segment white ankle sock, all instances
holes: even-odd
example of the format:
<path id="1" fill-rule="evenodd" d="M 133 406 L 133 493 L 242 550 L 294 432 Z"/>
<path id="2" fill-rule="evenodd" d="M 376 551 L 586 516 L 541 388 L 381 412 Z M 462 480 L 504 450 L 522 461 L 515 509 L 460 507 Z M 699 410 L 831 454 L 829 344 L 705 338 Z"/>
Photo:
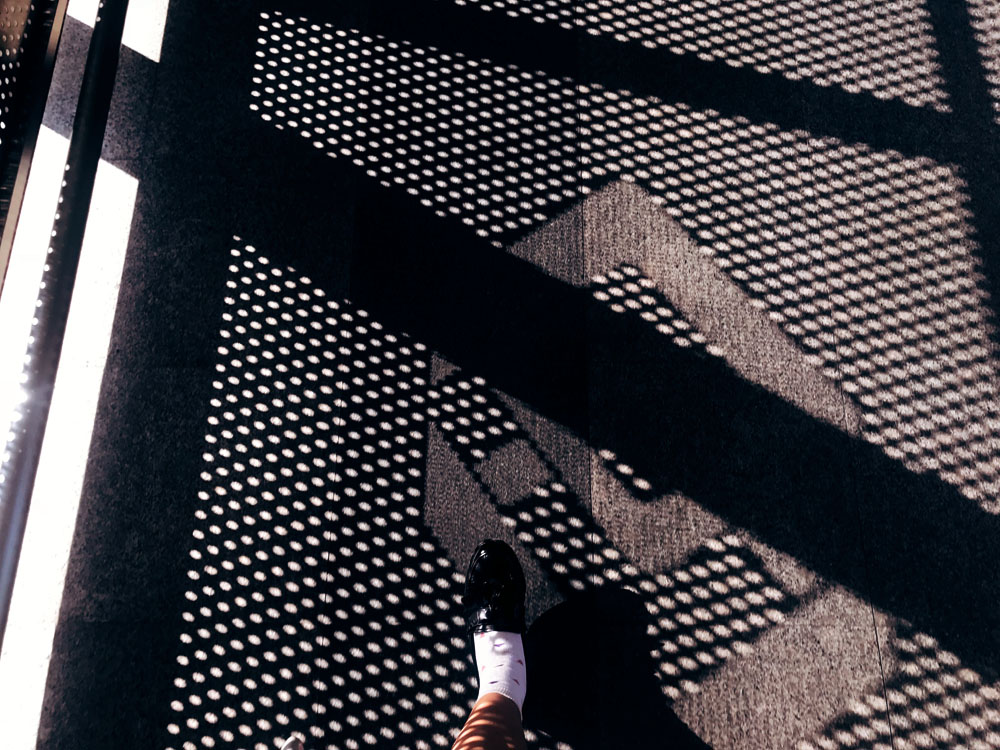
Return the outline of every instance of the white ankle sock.
<path id="1" fill-rule="evenodd" d="M 520 712 L 524 701 L 526 690 L 526 671 L 523 644 L 520 633 L 491 631 L 484 633 L 476 633 L 473 638 L 476 664 L 479 681 L 479 698 L 489 693 L 498 693 L 507 697 L 514 701 Z"/>

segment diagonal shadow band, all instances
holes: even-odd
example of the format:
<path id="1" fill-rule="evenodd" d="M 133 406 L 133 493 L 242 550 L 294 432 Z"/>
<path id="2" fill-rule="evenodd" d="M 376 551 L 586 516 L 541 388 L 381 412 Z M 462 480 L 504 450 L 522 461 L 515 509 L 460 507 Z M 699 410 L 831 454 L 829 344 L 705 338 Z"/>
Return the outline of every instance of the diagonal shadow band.
<path id="1" fill-rule="evenodd" d="M 935 32 L 953 112 L 946 113 L 810 82 L 704 60 L 597 36 L 445 2 L 404 3 L 397 0 L 370 2 L 347 0 L 319 8 L 294 0 L 275 4 L 263 3 L 234 12 L 233 22 L 248 28 L 247 39 L 253 41 L 256 10 L 299 14 L 312 23 L 329 22 L 346 29 L 354 29 L 412 43 L 515 65 L 524 70 L 543 70 L 552 75 L 565 75 L 582 86 L 597 83 L 604 87 L 681 102 L 756 122 L 774 122 L 785 130 L 804 129 L 811 134 L 862 143 L 874 149 L 893 149 L 907 155 L 921 155 L 958 165 L 958 174 L 965 183 L 994 318 L 1000 293 L 1000 274 L 996 269 L 1000 214 L 996 200 L 1000 137 L 989 116 L 989 98 L 980 81 L 978 51 L 963 4 L 931 3 L 928 8 Z M 222 126 L 233 133 L 228 142 L 278 141 L 262 125 L 234 118 Z M 280 168 L 276 170 L 286 178 L 306 170 Z M 321 214 L 299 210 L 296 215 L 307 219 Z M 319 193 L 307 189 L 301 193 L 307 201 Z M 289 194 L 280 184 L 275 190 L 282 195 Z M 597 179 L 590 186 L 597 188 L 605 181 Z M 251 44 L 246 59 L 254 54 Z"/>
<path id="2" fill-rule="evenodd" d="M 607 310 L 584 291 L 566 284 L 434 217 L 405 197 L 381 189 L 363 189 L 358 198 L 356 239 L 349 295 L 387 323 L 403 328 L 466 369 L 481 373 L 494 385 L 557 420 L 594 445 L 608 447 L 650 481 L 657 493 L 678 491 L 871 600 L 877 606 L 912 621 L 972 664 L 988 672 L 1000 625 L 997 601 L 1000 562 L 993 551 L 1000 534 L 1000 519 L 982 512 L 938 479 L 912 473 L 874 447 L 814 419 L 738 375 L 723 362 L 669 345 L 649 326 Z M 856 553 L 865 542 L 870 546 L 863 564 Z"/>
<path id="3" fill-rule="evenodd" d="M 581 84 L 592 83 L 715 110 L 725 115 L 773 122 L 786 129 L 804 129 L 813 133 L 900 151 L 907 155 L 921 154 L 952 161 L 964 152 L 963 131 L 952 127 L 951 115 L 886 99 L 755 70 L 636 44 L 624 44 L 609 37 L 564 29 L 554 24 L 544 24 L 447 2 L 395 0 L 348 0 L 321 6 L 301 0 L 258 3 L 261 11 L 279 10 L 285 14 L 387 36 L 451 52 L 461 52 L 530 70 L 545 70 L 548 74 L 569 76 Z"/>
<path id="4" fill-rule="evenodd" d="M 943 0 L 927 0 L 926 4 L 940 59 L 946 89 L 953 112 L 949 127 L 961 145 L 952 158 L 961 166 L 961 175 L 966 182 L 976 235 L 992 301 L 991 306 L 995 317 L 1000 318 L 1000 267 L 1000 210 L 996 198 L 1000 185 L 1000 139 L 988 84 L 989 76 L 984 67 L 984 50 L 976 40 L 968 3 Z"/>
<path id="5" fill-rule="evenodd" d="M 299 0 L 285 0 L 280 3 L 261 3 L 258 8 L 300 15 L 314 22 L 325 22 L 453 52 L 568 77 L 582 85 L 594 84 L 717 111 L 723 115 L 774 123 L 786 130 L 802 129 L 816 136 L 831 136 L 844 141 L 957 164 L 967 185 L 989 290 L 994 300 L 1000 299 L 1000 273 L 997 269 L 1000 211 L 995 200 L 1000 149 L 980 53 L 965 3 L 931 0 L 927 5 L 952 111 L 942 112 L 868 94 L 852 93 L 837 86 L 823 86 L 806 79 L 794 80 L 781 75 L 636 44 L 624 44 L 610 37 L 560 27 L 448 2 L 393 0 L 346 0 L 321 7 Z"/>
<path id="6" fill-rule="evenodd" d="M 976 39 L 968 3 L 956 3 L 945 0 L 927 0 L 926 5 L 935 40 L 949 102 L 955 114 L 951 117 L 952 127 L 962 129 L 961 139 L 976 150 L 993 147 L 992 159 L 997 157 L 995 138 L 996 127 L 993 117 L 993 107 L 988 85 L 988 75 L 983 64 L 982 52 Z M 975 167 L 974 160 L 966 159 L 968 166 Z"/>
<path id="7" fill-rule="evenodd" d="M 533 266 L 471 237 L 466 228 L 435 217 L 409 196 L 372 186 L 346 164 L 319 158 L 301 146 L 263 154 L 254 169 L 275 177 L 256 184 L 258 198 L 280 210 L 255 215 L 248 233 L 284 245 L 286 259 L 396 325 L 592 442 L 612 449 L 663 492 L 676 487 L 734 523 L 750 529 L 827 576 L 871 598 L 880 607 L 907 618 L 982 669 L 1000 630 L 1000 615 L 995 606 L 999 566 L 990 551 L 998 537 L 997 523 L 936 479 L 914 475 L 871 446 L 855 441 L 744 381 L 723 364 L 706 362 L 683 350 L 665 348 L 663 339 L 636 321 L 623 321 L 593 301 L 587 292 L 556 281 Z M 873 543 L 867 571 L 856 563 L 860 513 Z M 330 191 L 288 190 L 289 174 L 299 183 L 331 186 L 340 197 L 331 203 Z M 605 346 L 603 365 L 590 368 L 587 351 Z M 602 393 L 614 394 L 617 403 L 598 412 L 593 407 Z M 325 247 L 316 247 L 316 228 L 327 225 Z M 266 126 L 248 123 L 246 133 L 265 134 Z M 267 140 L 291 145 L 290 138 L 279 136 Z"/>
<path id="8" fill-rule="evenodd" d="M 990 551 L 997 538 L 997 519 L 980 512 L 940 481 L 912 474 L 880 452 L 819 423 L 740 378 L 727 367 L 670 347 L 636 321 L 624 321 L 593 302 L 586 292 L 567 286 L 473 237 L 465 229 L 434 217 L 410 198 L 364 184 L 348 165 L 326 164 L 300 145 L 294 168 L 289 169 L 290 147 L 272 158 L 265 153 L 254 169 L 280 178 L 254 187 L 257 196 L 280 210 L 256 216 L 253 235 L 281 239 L 292 261 L 310 271 L 317 266 L 314 228 L 333 220 L 337 229 L 324 232 L 341 247 L 326 249 L 341 260 L 325 264 L 328 283 L 463 365 L 597 444 L 609 446 L 663 491 L 676 487 L 731 521 L 752 530 L 829 577 L 871 597 L 878 606 L 908 618 L 974 664 L 980 664 L 1000 632 L 996 600 L 998 562 Z M 407 28 L 405 37 L 433 43 L 482 32 L 476 52 L 508 60 L 512 48 L 532 58 L 517 63 L 581 76 L 580 60 L 531 24 L 478 16 L 441 5 L 445 12 L 430 25 L 426 19 Z M 918 136 L 940 146 L 951 132 L 930 123 L 857 113 L 857 96 L 840 93 L 849 107 L 844 118 L 867 143 Z M 420 9 L 387 20 L 379 14 L 393 3 L 338 5 L 336 21 L 390 33 Z M 829 132 L 844 114 L 831 104 L 819 122 L 786 121 L 745 102 L 745 92 L 730 100 L 739 113 Z M 288 190 L 289 174 L 302 185 L 336 183 L 343 199 L 329 204 L 329 192 Z M 872 548 L 867 570 L 854 562 L 859 539 L 859 514 Z M 229 122 L 234 135 L 262 136 L 267 126 Z M 908 115 L 929 115 L 906 106 L 876 101 L 877 106 L 903 107 Z M 517 45 L 508 45 L 512 27 L 526 32 Z M 354 236 L 358 238 L 351 270 L 346 272 Z M 604 351 L 598 364 L 588 359 L 589 350 Z"/>

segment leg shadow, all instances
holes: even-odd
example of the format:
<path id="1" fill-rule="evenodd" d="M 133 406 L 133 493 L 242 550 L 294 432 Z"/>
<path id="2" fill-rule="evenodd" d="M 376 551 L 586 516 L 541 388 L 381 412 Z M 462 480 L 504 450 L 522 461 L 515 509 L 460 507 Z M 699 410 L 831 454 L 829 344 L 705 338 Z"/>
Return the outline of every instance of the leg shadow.
<path id="1" fill-rule="evenodd" d="M 529 688 L 524 708 L 525 728 L 544 732 L 555 740 L 569 743 L 576 750 L 611 748 L 667 747 L 677 750 L 704 750 L 710 747 L 696 736 L 669 708 L 655 675 L 656 669 L 650 653 L 654 645 L 647 634 L 649 616 L 639 596 L 623 589 L 604 588 L 574 597 L 547 611 L 532 624 L 525 638 L 526 661 L 529 666 Z"/>

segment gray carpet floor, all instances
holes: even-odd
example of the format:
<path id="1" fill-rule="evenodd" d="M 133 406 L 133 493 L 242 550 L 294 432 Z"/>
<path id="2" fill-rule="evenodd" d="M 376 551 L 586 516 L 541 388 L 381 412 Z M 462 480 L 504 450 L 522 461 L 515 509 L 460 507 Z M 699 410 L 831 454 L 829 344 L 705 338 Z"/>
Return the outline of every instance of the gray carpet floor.
<path id="1" fill-rule="evenodd" d="M 719 750 L 1000 749 L 1000 412 L 997 349 L 1000 12 L 985 0 L 874 2 L 521 2 L 517 0 L 203 4 L 172 0 L 159 63 L 123 50 L 104 157 L 139 179 L 139 193 L 40 729 L 39 748 L 274 748 L 293 731 L 328 749 L 449 747 L 477 692 L 459 604 L 465 565 L 478 540 L 501 537 L 517 549 L 529 582 L 527 734 L 530 748 L 714 747 Z M 89 30 L 68 25 L 47 124 L 67 134 L 73 121 L 74 63 L 85 53 Z"/>

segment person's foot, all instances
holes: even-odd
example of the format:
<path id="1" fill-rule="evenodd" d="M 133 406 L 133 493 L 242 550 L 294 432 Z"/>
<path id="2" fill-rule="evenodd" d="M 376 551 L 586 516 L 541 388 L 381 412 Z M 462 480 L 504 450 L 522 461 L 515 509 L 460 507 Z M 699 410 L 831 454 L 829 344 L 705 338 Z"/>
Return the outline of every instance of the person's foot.
<path id="1" fill-rule="evenodd" d="M 525 580 L 519 561 L 511 548 L 502 541 L 486 540 L 477 547 L 472 556 L 468 569 L 463 600 L 468 633 L 472 639 L 479 682 L 479 700 L 489 693 L 497 693 L 513 701 L 520 713 L 526 693 L 526 671 L 522 635 L 525 630 Z"/>
<path id="2" fill-rule="evenodd" d="M 492 631 L 501 631 L 522 634 L 525 630 L 525 580 L 521 566 L 513 550 L 504 542 L 497 540 L 485 540 L 476 548 L 469 563 L 463 600 L 467 629 L 470 635 Z"/>

